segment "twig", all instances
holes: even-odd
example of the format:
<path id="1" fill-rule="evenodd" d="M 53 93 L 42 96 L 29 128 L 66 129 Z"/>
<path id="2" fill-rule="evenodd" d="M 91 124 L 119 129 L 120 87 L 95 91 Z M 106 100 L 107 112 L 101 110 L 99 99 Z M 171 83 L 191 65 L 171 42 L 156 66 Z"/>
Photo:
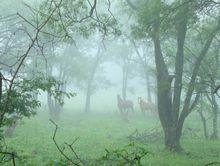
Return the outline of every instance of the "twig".
<path id="1" fill-rule="evenodd" d="M 220 162 L 212 162 L 207 164 L 203 165 L 205 166 L 208 166 L 218 164 L 220 165 Z"/>
<path id="2" fill-rule="evenodd" d="M 13 152 L 0 152 L 2 154 L 6 155 L 10 155 L 12 158 L 12 162 L 13 166 L 16 166 L 15 157 L 15 153 Z"/>
<path id="3" fill-rule="evenodd" d="M 76 163 L 69 157 L 64 153 L 65 147 L 61 149 L 56 140 L 56 136 L 58 128 L 58 125 L 51 119 L 50 118 L 50 122 L 55 125 L 55 128 L 53 136 L 53 141 L 56 147 L 63 157 L 64 156 L 67 160 L 67 161 L 71 162 L 73 165 L 80 166 L 80 164 L 78 163 Z M 67 144 L 74 153 L 76 157 L 77 155 L 77 159 L 82 163 L 80 159 L 76 153 L 75 152 L 73 148 L 72 147 L 72 146 L 74 142 L 73 143 L 69 145 L 70 144 Z"/>

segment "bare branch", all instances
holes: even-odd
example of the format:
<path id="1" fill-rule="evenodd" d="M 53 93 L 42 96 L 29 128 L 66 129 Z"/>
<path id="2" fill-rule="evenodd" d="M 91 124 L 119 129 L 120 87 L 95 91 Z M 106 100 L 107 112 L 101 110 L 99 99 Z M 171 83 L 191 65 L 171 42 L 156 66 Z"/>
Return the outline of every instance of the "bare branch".
<path id="1" fill-rule="evenodd" d="M 55 124 L 55 128 L 53 136 L 53 141 L 56 147 L 61 154 L 61 155 L 65 157 L 67 161 L 71 162 L 73 165 L 80 166 L 80 164 L 78 164 L 83 162 L 82 161 L 76 153 L 72 146 L 73 146 L 73 145 L 76 141 L 78 138 L 75 140 L 74 140 L 72 144 L 69 144 L 65 143 L 67 146 L 68 144 L 68 146 L 77 158 L 79 161 L 80 162 L 78 163 L 75 162 L 69 157 L 64 153 L 65 147 L 61 148 L 58 144 L 56 140 L 56 136 L 58 128 L 58 126 L 54 121 L 50 119 L 50 121 L 54 126 Z"/>

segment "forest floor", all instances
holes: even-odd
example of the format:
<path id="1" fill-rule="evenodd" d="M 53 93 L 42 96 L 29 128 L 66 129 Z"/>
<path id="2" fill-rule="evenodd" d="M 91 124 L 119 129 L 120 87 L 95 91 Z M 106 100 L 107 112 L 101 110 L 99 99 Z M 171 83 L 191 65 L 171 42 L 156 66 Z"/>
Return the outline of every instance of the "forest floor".
<path id="1" fill-rule="evenodd" d="M 131 114 L 128 122 L 123 121 L 117 113 L 94 114 L 88 115 L 77 113 L 73 113 L 69 110 L 61 115 L 60 120 L 56 121 L 58 128 L 56 139 L 59 145 L 63 146 L 65 142 L 70 142 L 77 138 L 79 139 L 74 144 L 74 148 L 79 156 L 84 159 L 95 159 L 105 155 L 106 151 L 105 149 L 112 150 L 123 148 L 132 141 L 128 137 L 137 130 L 139 133 L 145 133 L 147 136 L 144 142 L 134 136 L 132 140 L 149 152 L 141 161 L 143 165 L 162 166 L 201 166 L 214 161 L 220 161 L 220 141 L 204 140 L 200 123 L 187 123 L 185 126 L 183 138 L 181 142 L 184 152 L 177 154 L 170 153 L 164 150 L 163 140 L 163 136 L 158 118 L 150 114 L 144 116 L 137 113 L 133 115 Z M 55 127 L 49 120 L 48 114 L 40 112 L 37 116 L 28 119 L 24 119 L 22 123 L 18 125 L 12 138 L 7 138 L 6 141 L 7 146 L 17 152 L 18 156 L 22 156 L 23 160 L 16 159 L 18 165 L 34 165 L 38 166 L 49 165 L 59 165 L 58 162 L 63 158 L 54 143 L 52 138 Z M 65 151 L 71 156 L 70 151 Z"/>

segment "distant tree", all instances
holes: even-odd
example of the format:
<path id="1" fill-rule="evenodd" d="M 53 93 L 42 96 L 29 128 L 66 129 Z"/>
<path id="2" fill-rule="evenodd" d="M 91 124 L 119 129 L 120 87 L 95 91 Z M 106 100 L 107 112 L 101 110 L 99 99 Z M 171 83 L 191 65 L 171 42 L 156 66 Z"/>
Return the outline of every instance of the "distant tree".
<path id="1" fill-rule="evenodd" d="M 212 113 L 212 122 L 213 126 L 212 129 L 212 133 L 210 137 L 210 139 L 218 139 L 218 121 L 219 107 L 217 99 L 217 97 L 215 94 L 216 84 L 219 80 L 220 67 L 219 58 L 219 46 L 215 43 L 206 59 L 203 62 L 200 71 L 199 76 L 202 81 L 201 82 L 203 88 L 202 92 L 204 97 L 206 97 L 207 101 L 209 102 L 210 110 Z M 206 65 L 208 64 L 213 64 L 211 65 Z"/>
<path id="2" fill-rule="evenodd" d="M 127 93 L 129 89 L 129 80 L 133 78 L 135 75 L 136 68 L 133 57 L 134 57 L 134 51 L 131 46 L 131 43 L 126 38 L 122 37 L 121 38 L 117 40 L 119 41 L 110 44 L 111 46 L 110 45 L 111 50 L 109 50 L 109 54 L 111 54 L 111 60 L 115 63 L 120 67 L 122 72 L 121 85 L 121 89 L 122 99 L 125 100 L 127 99 Z"/>
<path id="3" fill-rule="evenodd" d="M 116 21 L 112 16 L 111 12 L 107 11 L 108 14 L 98 15 L 95 11 L 98 4 L 96 0 L 92 3 L 79 0 L 73 3 L 67 0 L 63 1 L 58 1 L 52 0 L 51 2 L 43 1 L 37 10 L 25 3 L 27 9 L 33 14 L 29 15 L 23 15 L 19 13 L 4 17 L 0 20 L 3 23 L 7 23 L 2 33 L 2 37 L 3 43 L 1 53 L 1 65 L 5 66 L 1 70 L 1 101 L 0 127 L 5 126 L 8 112 L 13 113 L 17 108 L 10 108 L 15 100 L 20 102 L 17 93 L 22 93 L 23 87 L 25 92 L 23 98 L 24 103 L 22 106 L 28 108 L 23 110 L 25 114 L 21 114 L 22 116 L 29 115 L 25 110 L 39 106 L 38 101 L 30 94 L 32 89 L 25 89 L 25 88 L 33 83 L 32 92 L 36 92 L 37 95 L 40 89 L 47 91 L 52 95 L 54 95 L 56 102 L 61 102 L 61 98 L 58 98 L 64 93 L 63 88 L 59 89 L 63 83 L 55 84 L 55 80 L 48 76 L 47 78 L 35 76 L 27 79 L 27 73 L 25 73 L 25 65 L 26 65 L 35 61 L 34 59 L 29 59 L 30 54 L 41 53 L 42 57 L 46 58 L 44 55 L 45 47 L 50 43 L 69 42 L 73 41 L 72 34 L 74 32 L 88 38 L 91 32 L 90 29 L 97 29 L 103 33 L 104 38 L 108 32 L 115 33 L 119 33 L 115 29 Z M 37 83 L 31 81 L 39 78 L 43 80 L 38 80 L 40 85 L 34 85 Z M 110 10 L 111 3 L 108 2 L 107 5 Z M 16 22 L 15 26 L 11 26 L 10 23 Z M 75 12 L 68 13 L 70 8 Z M 60 73 L 59 77 L 63 77 L 64 73 Z M 25 105 L 25 100 L 30 101 L 30 106 L 27 101 Z M 10 52 L 11 54 L 16 56 L 9 57 Z M 67 96 L 72 95 L 66 93 Z M 44 80 L 45 78 L 49 83 Z M 43 81 L 41 85 L 41 81 Z"/>
<path id="4" fill-rule="evenodd" d="M 86 42 L 85 41 L 85 46 L 81 47 L 87 51 L 82 52 L 83 62 L 84 63 L 80 66 L 83 68 L 82 71 L 83 78 L 79 81 L 78 87 L 84 91 L 85 91 L 86 95 L 85 106 L 85 113 L 90 113 L 91 111 L 91 98 L 94 93 L 98 90 L 103 88 L 107 88 L 111 86 L 111 82 L 107 79 L 106 79 L 104 71 L 103 73 L 103 68 L 102 64 L 106 61 L 106 56 L 104 52 L 105 48 L 102 42 L 98 42 L 93 41 L 98 39 L 96 38 L 91 38 L 91 39 Z M 100 41 L 99 38 L 98 41 Z"/>
<path id="5" fill-rule="evenodd" d="M 14 27 L 6 26 L 6 30 L 3 34 L 2 39 L 9 42 L 4 43 L 1 52 L 1 57 L 0 62 L 3 67 L 0 70 L 0 80 L 1 84 L 0 92 L 1 96 L 0 105 L 0 128 L 15 123 L 14 114 L 20 119 L 24 117 L 29 117 L 36 113 L 36 108 L 40 107 L 40 103 L 37 99 L 35 95 L 40 93 L 40 90 L 49 92 L 53 96 L 56 98 L 59 103 L 63 104 L 63 100 L 59 97 L 64 94 L 70 97 L 72 94 L 60 91 L 57 87 L 63 83 L 58 81 L 52 77 L 46 77 L 40 73 L 36 74 L 31 78 L 27 68 L 34 59 L 30 60 L 29 57 L 31 55 L 42 49 L 40 45 L 40 35 L 44 28 L 49 22 L 51 19 L 53 14 L 57 11 L 60 4 L 56 5 L 58 6 L 54 6 L 52 11 L 48 13 L 47 17 L 43 15 L 35 27 L 33 23 L 20 14 L 5 17 L 4 21 L 9 24 L 12 22 L 21 20 L 24 21 L 21 25 L 19 21 Z"/>
<path id="6" fill-rule="evenodd" d="M 88 71 L 89 73 L 87 81 L 86 99 L 85 108 L 85 112 L 88 113 L 91 111 L 90 104 L 91 103 L 90 100 L 91 96 L 93 92 L 92 93 L 94 87 L 93 86 L 93 81 L 95 77 L 96 71 L 100 64 L 102 59 L 103 53 L 102 54 L 101 49 L 99 45 L 97 51 L 95 54 L 94 58 L 92 58 L 93 63 L 92 64 L 90 68 L 89 66 L 89 71 Z"/>
<path id="7" fill-rule="evenodd" d="M 150 52 L 151 51 L 147 52 L 146 47 L 142 45 L 138 47 L 135 41 L 133 40 L 131 40 L 131 42 L 133 45 L 135 51 L 137 55 L 137 59 L 140 64 L 142 77 L 144 77 L 145 81 L 145 83 L 147 91 L 147 98 L 149 102 L 152 102 L 152 95 L 155 93 L 154 80 L 156 76 L 154 70 L 155 67 L 150 64 L 151 58 Z M 157 99 L 155 99 L 155 103 L 157 103 Z M 140 50 L 141 48 L 141 52 Z"/>

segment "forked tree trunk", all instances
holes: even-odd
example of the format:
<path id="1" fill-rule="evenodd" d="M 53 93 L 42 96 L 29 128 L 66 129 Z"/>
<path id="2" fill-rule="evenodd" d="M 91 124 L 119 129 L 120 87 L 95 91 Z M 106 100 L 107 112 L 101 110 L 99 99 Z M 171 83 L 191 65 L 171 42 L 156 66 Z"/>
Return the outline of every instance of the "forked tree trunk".
<path id="1" fill-rule="evenodd" d="M 165 144 L 166 148 L 172 151 L 177 151 L 181 150 L 180 141 L 181 136 L 184 122 L 186 118 L 191 112 L 198 100 L 198 95 L 195 96 L 193 103 L 192 101 L 194 89 L 199 70 L 201 63 L 206 55 L 214 38 L 219 30 L 220 24 L 220 19 L 219 19 L 216 27 L 211 31 L 210 30 L 210 35 L 207 39 L 195 62 L 191 77 L 188 86 L 188 91 L 187 89 L 185 100 L 184 98 L 183 108 L 180 108 L 181 97 L 182 87 L 182 79 L 184 60 L 184 48 L 185 38 L 187 30 L 189 9 L 189 3 L 186 3 L 179 8 L 175 20 L 178 20 L 175 22 L 176 28 L 177 46 L 177 50 L 175 62 L 175 67 L 174 76 L 170 76 L 168 71 L 168 67 L 163 56 L 160 41 L 160 31 L 161 17 L 159 12 L 155 13 L 153 22 L 152 26 L 152 30 L 149 34 L 152 38 L 154 45 L 155 62 L 156 66 L 157 80 L 157 86 L 158 108 L 159 116 L 161 124 L 162 125 L 165 137 Z M 174 80 L 174 86 L 173 90 L 171 90 L 172 80 Z M 157 0 L 158 5 L 162 4 L 162 0 Z M 183 0 L 183 3 L 187 1 Z"/>
<path id="2" fill-rule="evenodd" d="M 186 118 L 190 113 L 195 106 L 195 102 L 196 104 L 199 96 L 197 94 L 193 102 L 192 101 L 193 93 L 196 80 L 201 63 L 204 58 L 205 57 L 214 37 L 219 30 L 220 20 L 218 20 L 218 25 L 214 28 L 201 51 L 195 63 L 190 80 L 189 85 L 189 89 L 187 90 L 185 99 L 183 105 L 182 111 L 180 113 L 180 102 L 182 87 L 182 79 L 184 59 L 184 48 L 185 38 L 187 30 L 188 18 L 187 14 L 189 9 L 187 4 L 184 4 L 178 11 L 176 18 L 177 21 L 175 22 L 177 33 L 177 50 L 175 62 L 175 67 L 174 76 L 170 76 L 168 71 L 168 67 L 165 62 L 161 48 L 160 41 L 160 26 L 161 22 L 160 18 L 160 13 L 155 13 L 154 21 L 151 36 L 153 40 L 154 45 L 155 59 L 157 78 L 157 86 L 158 108 L 160 121 L 164 131 L 165 139 L 165 144 L 166 148 L 172 151 L 177 151 L 181 150 L 180 141 L 181 136 L 184 122 Z M 172 80 L 174 80 L 174 89 L 175 90 L 171 91 Z M 158 5 L 163 1 L 157 0 Z M 185 0 L 182 2 L 186 2 Z"/>

